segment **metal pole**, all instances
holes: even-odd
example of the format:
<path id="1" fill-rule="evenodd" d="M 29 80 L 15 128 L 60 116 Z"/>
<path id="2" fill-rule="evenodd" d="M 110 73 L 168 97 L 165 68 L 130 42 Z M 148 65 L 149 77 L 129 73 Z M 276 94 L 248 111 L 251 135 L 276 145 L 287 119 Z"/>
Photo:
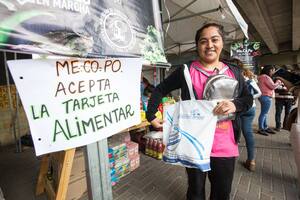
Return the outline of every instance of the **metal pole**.
<path id="1" fill-rule="evenodd" d="M 155 27 L 161 35 L 161 41 L 159 38 L 158 42 L 161 48 L 164 48 L 164 35 L 162 25 L 162 18 L 161 11 L 160 7 L 159 0 L 152 0 L 153 11 Z"/>
<path id="2" fill-rule="evenodd" d="M 155 68 L 156 72 L 156 85 L 158 85 L 160 83 L 161 79 L 160 68 L 156 66 Z"/>
<path id="3" fill-rule="evenodd" d="M 163 32 L 162 29 L 162 21 L 160 8 L 159 1 L 157 0 L 152 0 L 153 11 L 154 17 L 155 28 L 161 33 Z"/>
<path id="4" fill-rule="evenodd" d="M 108 156 L 108 150 L 107 139 L 102 139 L 104 140 L 87 145 L 85 149 L 85 160 L 87 171 L 87 181 L 89 200 L 113 200 L 111 184 L 110 170 Z"/>
<path id="5" fill-rule="evenodd" d="M 7 88 L 9 103 L 10 111 L 11 115 L 12 129 L 15 143 L 16 147 L 16 152 L 19 152 L 18 145 L 17 137 L 16 132 L 15 120 L 14 119 L 13 106 L 11 94 L 10 83 L 8 70 L 7 63 L 7 58 L 5 50 L 3 53 L 4 57 L 4 64 L 6 76 Z"/>
<path id="6" fill-rule="evenodd" d="M 21 136 L 20 131 L 21 133 L 20 127 L 19 110 L 19 106 L 20 100 L 19 95 L 17 89 L 16 91 L 16 104 L 15 115 L 14 113 L 15 119 L 14 123 L 15 125 L 16 123 L 15 128 L 17 124 L 16 132 L 17 140 L 17 152 L 22 152 Z M 18 54 L 14 53 L 14 60 L 17 60 L 17 55 Z"/>

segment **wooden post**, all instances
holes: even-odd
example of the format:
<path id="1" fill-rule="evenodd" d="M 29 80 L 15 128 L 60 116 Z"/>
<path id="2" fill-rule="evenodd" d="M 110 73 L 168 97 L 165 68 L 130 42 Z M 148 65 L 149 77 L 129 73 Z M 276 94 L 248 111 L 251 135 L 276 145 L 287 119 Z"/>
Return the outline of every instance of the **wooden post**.
<path id="1" fill-rule="evenodd" d="M 69 181 L 72 168 L 73 161 L 75 153 L 75 148 L 67 150 L 66 149 L 63 161 L 63 164 L 60 179 L 59 177 L 59 182 L 56 195 L 56 200 L 65 200 L 67 192 Z"/>
<path id="2" fill-rule="evenodd" d="M 46 190 L 47 193 L 50 199 L 61 200 L 65 200 L 66 198 L 68 187 L 71 172 L 76 149 L 75 148 L 64 151 L 63 153 L 62 166 L 56 192 L 53 186 L 47 178 L 47 174 L 49 165 L 50 154 L 43 156 L 42 160 L 36 188 L 36 195 L 40 195 L 41 194 Z M 53 154 L 55 154 L 59 157 L 62 152 L 57 152 Z"/>
<path id="3" fill-rule="evenodd" d="M 47 174 L 49 163 L 49 154 L 47 154 L 42 157 L 40 169 L 38 178 L 37 182 L 36 191 L 36 195 L 39 195 L 43 193 L 45 188 L 45 178 Z"/>

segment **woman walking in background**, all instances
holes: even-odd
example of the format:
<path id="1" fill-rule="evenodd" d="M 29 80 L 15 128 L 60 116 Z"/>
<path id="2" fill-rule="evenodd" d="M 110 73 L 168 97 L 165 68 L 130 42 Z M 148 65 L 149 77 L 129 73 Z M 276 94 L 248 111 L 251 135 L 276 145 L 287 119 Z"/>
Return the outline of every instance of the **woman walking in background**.
<path id="1" fill-rule="evenodd" d="M 254 152 L 255 142 L 253 134 L 253 127 L 252 129 L 253 122 L 255 115 L 256 106 L 255 103 L 255 99 L 261 96 L 261 92 L 259 88 L 254 79 L 254 75 L 252 71 L 248 69 L 244 69 L 243 73 L 248 89 L 250 93 L 253 97 L 253 104 L 251 108 L 247 111 L 242 114 L 241 113 L 242 132 L 246 142 L 247 154 L 247 159 L 244 165 L 249 171 L 255 171 L 255 154 Z"/>
<path id="2" fill-rule="evenodd" d="M 259 128 L 258 133 L 263 135 L 268 136 L 268 133 L 275 134 L 275 132 L 268 127 L 267 122 L 267 115 L 270 109 L 272 101 L 272 97 L 274 96 L 274 90 L 280 86 L 281 82 L 282 81 L 278 80 L 274 83 L 272 79 L 273 78 L 271 78 L 275 71 L 275 67 L 272 65 L 267 65 L 262 69 L 261 74 L 258 78 L 258 84 L 262 94 L 259 100 L 261 104 L 261 112 L 259 116 L 258 121 Z"/>

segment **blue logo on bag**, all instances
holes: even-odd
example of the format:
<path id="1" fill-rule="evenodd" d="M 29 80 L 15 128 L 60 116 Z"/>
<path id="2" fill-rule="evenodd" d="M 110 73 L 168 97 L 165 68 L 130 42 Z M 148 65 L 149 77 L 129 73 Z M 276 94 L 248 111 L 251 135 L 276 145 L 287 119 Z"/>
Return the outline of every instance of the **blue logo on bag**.
<path id="1" fill-rule="evenodd" d="M 205 158 L 203 154 L 205 154 L 205 149 L 202 143 L 196 138 L 192 135 L 178 127 L 178 124 L 174 122 L 173 118 L 168 111 L 167 113 L 166 111 L 166 118 L 172 128 L 173 129 L 169 132 L 169 136 L 166 148 L 164 152 L 163 159 L 166 162 L 173 164 L 179 163 L 184 166 L 187 167 L 197 168 L 204 172 L 210 170 L 210 163 L 209 159 Z M 182 154 L 177 154 L 176 149 L 179 144 L 182 138 L 188 141 L 197 153 L 197 155 L 193 156 Z M 201 118 L 200 113 L 198 112 L 191 112 L 192 114 L 186 116 L 193 116 L 191 117 Z"/>
<path id="2" fill-rule="evenodd" d="M 184 119 L 193 119 L 200 120 L 204 119 L 204 116 L 201 116 L 200 110 L 198 109 L 194 109 L 190 111 L 190 113 L 181 114 L 180 113 L 179 118 Z"/>
<path id="3" fill-rule="evenodd" d="M 178 144 L 179 143 L 181 139 L 181 135 L 183 136 L 193 145 L 197 152 L 201 160 L 203 160 L 203 156 L 201 152 L 205 150 L 204 147 L 196 138 L 185 131 L 181 129 L 177 126 L 173 126 L 174 131 L 178 132 L 169 136 L 172 136 L 170 137 L 168 142 L 167 147 L 169 150 L 174 149 L 175 149 Z M 172 126 L 173 122 L 173 119 L 167 111 L 167 120 Z M 175 148 L 171 146 L 176 145 Z M 171 143 L 170 141 L 171 138 Z"/>

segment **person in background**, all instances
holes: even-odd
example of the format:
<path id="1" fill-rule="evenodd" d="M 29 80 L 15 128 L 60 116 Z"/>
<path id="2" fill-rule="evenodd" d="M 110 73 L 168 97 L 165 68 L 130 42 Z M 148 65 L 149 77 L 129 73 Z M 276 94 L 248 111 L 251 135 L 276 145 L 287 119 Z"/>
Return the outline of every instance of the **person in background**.
<path id="1" fill-rule="evenodd" d="M 226 75 L 236 79 L 238 82 L 238 96 L 232 100 L 226 100 L 220 101 L 214 109 L 215 115 L 227 115 L 231 113 L 236 113 L 236 119 L 223 121 L 218 123 L 215 131 L 213 144 L 210 159 L 211 171 L 207 172 L 203 172 L 199 169 L 195 168 L 186 168 L 188 180 L 187 200 L 205 200 L 205 186 L 206 176 L 210 181 L 211 185 L 210 200 L 229 200 L 234 172 L 236 158 L 239 154 L 238 149 L 238 143 L 240 136 L 240 119 L 239 114 L 248 110 L 252 106 L 253 98 L 249 93 L 240 68 L 236 66 L 228 65 L 220 61 L 220 55 L 222 51 L 224 42 L 224 32 L 222 26 L 214 23 L 208 23 L 198 30 L 196 34 L 195 41 L 198 51 L 199 59 L 192 62 L 189 67 L 193 87 L 196 98 L 201 100 L 203 96 L 203 91 L 207 78 L 202 72 L 196 69 L 200 68 L 213 76 L 218 71 L 228 66 L 229 69 L 225 71 Z M 167 94 L 176 89 L 181 89 L 181 100 L 190 100 L 190 94 L 184 76 L 184 67 L 179 67 L 155 88 L 149 101 L 146 115 L 148 120 L 153 126 L 158 128 L 163 126 L 163 121 L 155 117 L 155 113 L 157 112 L 157 108 L 162 98 Z"/>
<path id="2" fill-rule="evenodd" d="M 142 109 L 145 111 L 147 111 L 148 97 L 149 96 L 145 95 L 145 89 L 146 89 L 146 93 L 148 89 L 146 88 L 151 87 L 153 88 L 153 87 L 148 80 L 148 79 L 145 78 L 143 74 L 144 73 L 141 73 L 141 77 L 140 88 L 141 97 Z"/>
<path id="3" fill-rule="evenodd" d="M 272 134 L 276 134 L 273 130 L 268 127 L 267 122 L 268 113 L 271 107 L 272 102 L 272 98 L 274 95 L 274 90 L 279 87 L 280 87 L 282 81 L 278 80 L 274 83 L 272 79 L 273 78 L 271 78 L 275 71 L 275 67 L 272 65 L 267 65 L 265 66 L 264 66 L 261 72 L 261 74 L 258 78 L 258 84 L 260 89 L 262 93 L 261 97 L 259 99 L 261 106 L 261 111 L 259 116 L 258 121 L 259 128 L 258 133 L 265 136 L 268 136 L 268 133 Z"/>
<path id="4" fill-rule="evenodd" d="M 243 72 L 244 77 L 247 84 L 248 89 L 250 93 L 253 97 L 253 104 L 251 108 L 247 111 L 241 114 L 242 133 L 245 139 L 247 151 L 247 159 L 245 163 L 244 162 L 244 167 L 248 169 L 250 171 L 255 171 L 255 142 L 253 134 L 253 129 L 252 127 L 256 109 L 255 99 L 261 96 L 261 92 L 257 84 L 256 85 L 255 77 L 254 73 L 249 69 L 245 69 Z"/>
<path id="5" fill-rule="evenodd" d="M 275 130 L 278 131 L 280 131 L 282 126 L 285 127 L 287 122 L 288 117 L 291 111 L 292 105 L 296 102 L 292 93 L 288 91 L 287 86 L 286 88 L 283 82 L 281 82 L 281 87 L 275 89 L 275 118 L 276 126 Z M 281 121 L 281 116 L 283 109 L 283 107 L 285 111 L 283 123 L 282 125 Z"/>
<path id="6" fill-rule="evenodd" d="M 144 89 L 144 93 L 143 94 L 149 98 L 150 98 L 152 93 L 154 89 L 154 86 L 150 84 Z"/>

